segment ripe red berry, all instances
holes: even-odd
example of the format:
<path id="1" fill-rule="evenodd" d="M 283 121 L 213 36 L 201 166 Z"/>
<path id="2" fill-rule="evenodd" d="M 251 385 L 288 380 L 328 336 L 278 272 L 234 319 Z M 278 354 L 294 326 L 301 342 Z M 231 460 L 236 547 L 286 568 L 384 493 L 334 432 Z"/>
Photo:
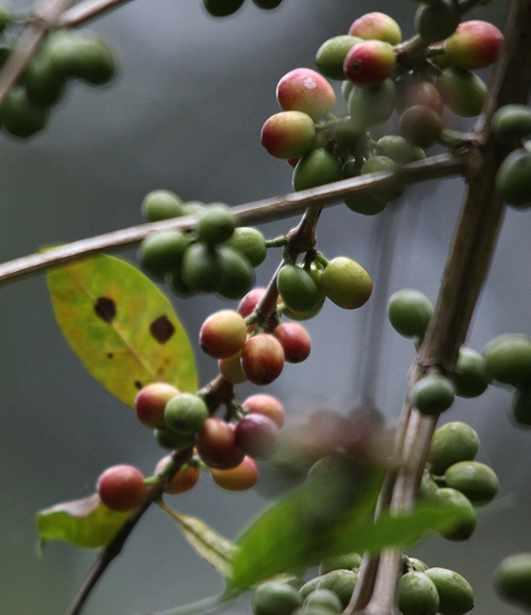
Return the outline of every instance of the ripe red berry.
<path id="1" fill-rule="evenodd" d="M 311 349 L 311 342 L 310 337 L 305 328 L 299 324 L 294 322 L 280 324 L 274 329 L 273 334 L 279 341 L 283 348 L 285 356 L 285 360 L 290 363 L 298 363 L 303 361 L 309 356 Z"/>
<path id="2" fill-rule="evenodd" d="M 343 67 L 346 78 L 356 85 L 369 87 L 378 85 L 387 79 L 393 72 L 396 65 L 396 56 L 392 46 L 385 42 L 376 40 L 370 40 L 356 44 L 348 53 L 345 59 Z"/>
<path id="3" fill-rule="evenodd" d="M 254 458 L 268 458 L 274 453 L 275 447 L 279 432 L 278 426 L 270 419 L 266 415 L 250 413 L 241 419 L 236 426 L 235 432 L 236 442 L 238 447 L 247 454 Z"/>
<path id="4" fill-rule="evenodd" d="M 164 412 L 167 402 L 174 397 L 179 394 L 179 390 L 174 386 L 164 383 L 153 383 L 142 388 L 137 395 L 135 402 L 135 411 L 138 418 L 143 424 L 152 429 L 159 429 L 165 427 Z"/>
<path id="5" fill-rule="evenodd" d="M 269 154 L 275 157 L 283 159 L 288 159 L 301 157 L 306 153 L 311 150 L 314 145 L 316 137 L 316 132 L 313 120 L 309 115 L 300 111 L 286 111 L 272 116 L 264 123 L 261 132 L 261 142 Z"/>
<path id="6" fill-rule="evenodd" d="M 211 417 L 206 420 L 204 427 L 196 434 L 195 440 L 197 451 L 202 460 L 208 465 L 212 467 L 216 467 L 224 464 L 234 453 L 236 446 L 234 431 L 224 420 L 215 417 Z"/>
<path id="7" fill-rule="evenodd" d="M 476 20 L 460 23 L 456 30 L 444 43 L 444 53 L 449 64 L 456 68 L 472 70 L 483 68 L 492 64 L 497 60 L 503 39 L 503 35 L 496 26 L 488 22 Z"/>
<path id="8" fill-rule="evenodd" d="M 281 373 L 285 360 L 284 351 L 280 343 L 276 338 L 269 334 L 258 334 L 247 341 L 242 351 L 241 360 L 241 367 L 250 382 L 257 385 L 267 385 L 274 381 Z"/>
<path id="9" fill-rule="evenodd" d="M 249 489 L 256 484 L 258 477 L 258 469 L 256 463 L 252 458 L 245 456 L 242 462 L 236 467 L 230 470 L 212 469 L 212 479 L 221 487 L 230 491 L 241 491 Z"/>
<path id="10" fill-rule="evenodd" d="M 249 413 L 254 413 L 266 416 L 274 422 L 281 429 L 284 424 L 285 418 L 285 411 L 280 401 L 271 395 L 261 394 L 257 394 L 249 397 L 242 403 L 242 408 Z"/>
<path id="11" fill-rule="evenodd" d="M 165 492 L 169 494 L 180 494 L 192 489 L 198 481 L 200 477 L 200 472 L 197 468 L 190 466 L 186 466 L 177 472 L 165 487 Z M 159 474 L 171 460 L 171 455 L 167 455 L 159 461 L 155 469 L 155 475 Z"/>
<path id="12" fill-rule="evenodd" d="M 242 316 L 235 311 L 231 310 L 223 310 L 213 314 L 206 319 L 200 330 L 199 339 L 202 350 L 209 356 L 213 358 L 220 359 L 232 357 L 242 349 L 246 341 L 247 333 L 247 326 Z"/>
<path id="13" fill-rule="evenodd" d="M 255 309 L 266 290 L 265 288 L 257 287 L 248 292 L 241 300 L 237 308 L 237 312 L 244 318 L 250 315 Z"/>
<path id="14" fill-rule="evenodd" d="M 104 505 L 111 510 L 118 512 L 125 512 L 133 510 L 137 508 L 145 501 L 148 492 L 147 488 L 144 484 L 144 477 L 141 471 L 134 466 L 126 465 L 117 465 L 107 468 L 100 476 L 97 483 L 97 489 L 100 499 Z"/>
<path id="15" fill-rule="evenodd" d="M 277 100 L 284 111 L 300 111 L 310 116 L 314 121 L 318 121 L 335 107 L 336 99 L 335 93 L 331 85 L 322 75 L 311 69 L 301 68 L 290 71 L 279 82 L 276 89 Z"/>

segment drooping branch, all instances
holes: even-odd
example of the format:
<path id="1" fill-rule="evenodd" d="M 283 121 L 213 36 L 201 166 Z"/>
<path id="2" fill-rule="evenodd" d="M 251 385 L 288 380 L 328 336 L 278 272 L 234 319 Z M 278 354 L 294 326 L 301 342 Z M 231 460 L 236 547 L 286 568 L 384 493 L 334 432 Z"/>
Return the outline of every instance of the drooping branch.
<path id="1" fill-rule="evenodd" d="M 136 226 L 78 241 L 42 252 L 19 258 L 0 265 L 0 284 L 81 257 L 105 251 L 110 251 L 139 243 L 149 234 L 156 231 L 172 229 L 190 229 L 196 221 L 196 217 L 188 216 Z M 354 178 L 279 197 L 266 199 L 233 207 L 232 211 L 239 220 L 240 224 L 256 224 L 289 217 L 301 212 L 310 206 L 327 206 L 340 202 L 347 195 L 360 194 L 389 180 L 392 175 L 388 173 L 377 173 Z M 408 164 L 401 169 L 401 175 L 406 183 L 419 182 L 465 174 L 468 166 L 467 156 L 458 157 L 447 154 L 442 154 L 425 160 Z"/>

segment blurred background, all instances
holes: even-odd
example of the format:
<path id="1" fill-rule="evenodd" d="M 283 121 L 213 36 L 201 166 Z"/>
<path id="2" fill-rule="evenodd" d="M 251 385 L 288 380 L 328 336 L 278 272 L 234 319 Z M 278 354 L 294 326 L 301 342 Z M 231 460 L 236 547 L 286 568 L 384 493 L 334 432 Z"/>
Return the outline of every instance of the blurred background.
<path id="1" fill-rule="evenodd" d="M 265 12 L 248 1 L 234 17 L 215 20 L 204 12 L 201 0 L 136 0 L 86 26 L 107 36 L 120 56 L 120 76 L 107 88 L 92 89 L 80 83 L 70 89 L 45 130 L 26 143 L 2 134 L 0 141 L 1 192 L 0 197 L 0 262 L 28 254 L 48 245 L 75 240 L 141 223 L 140 202 L 151 189 L 168 188 L 187 200 L 222 201 L 234 205 L 284 193 L 291 190 L 291 168 L 267 155 L 258 141 L 262 122 L 278 110 L 274 88 L 283 74 L 297 67 L 312 67 L 316 49 L 329 37 L 345 33 L 353 20 L 368 10 L 388 12 L 402 25 L 404 38 L 413 34 L 412 18 L 417 5 L 404 1 L 285 0 L 277 10 Z M 132 413 L 92 381 L 66 343 L 55 322 L 43 274 L 0 287 L 0 479 L 2 483 L 0 513 L 0 612 L 11 615 L 61 615 L 66 609 L 97 554 L 50 542 L 38 558 L 35 512 L 61 501 L 81 498 L 93 492 L 96 478 L 109 464 L 134 463 L 149 475 L 163 453 Z M 364 374 L 373 374 L 376 384 L 375 402 L 391 425 L 396 421 L 403 397 L 407 370 L 414 357 L 413 344 L 394 333 L 384 316 L 384 304 L 372 301 L 359 311 L 343 311 L 328 302 L 318 317 L 306 323 L 313 340 L 312 356 L 303 365 L 288 365 L 279 379 L 265 390 L 283 400 L 291 423 L 319 407 L 333 408 L 346 415 L 363 393 Z M 499 503 L 483 514 L 475 534 L 465 545 L 432 539 L 412 551 L 430 565 L 451 568 L 466 576 L 476 590 L 476 612 L 486 615 L 517 612 L 499 601 L 490 586 L 493 569 L 504 555 L 531 548 L 529 513 L 531 502 L 531 433 L 513 427 L 507 417 L 512 395 L 492 386 L 479 400 L 459 400 L 441 420 L 466 420 L 480 433 L 481 445 L 478 459 L 494 467 L 502 483 Z M 347 255 L 368 268 L 377 286 L 382 277 L 375 263 L 382 241 L 387 249 L 384 268 L 389 274 L 388 294 L 406 286 L 421 290 L 434 301 L 464 188 L 461 180 L 445 180 L 412 187 L 380 216 L 366 219 L 341 205 L 325 210 L 318 232 L 319 248 L 329 257 Z M 93 595 L 85 615 L 125 615 L 157 611 L 215 594 L 223 589 L 222 579 L 196 556 L 168 517 L 155 508 L 147 514 Z M 467 343 L 478 350 L 496 334 L 515 331 L 531 334 L 530 213 L 508 210 L 495 258 Z M 200 517 L 222 534 L 233 539 L 279 489 L 266 480 L 250 492 L 235 494 L 218 489 L 206 474 L 192 492 L 167 500 L 179 511 Z M 216 362 L 200 354 L 196 341 L 200 324 L 210 312 L 236 304 L 208 296 L 173 302 L 194 344 L 202 385 L 215 376 Z M 373 340 L 362 336 L 372 309 L 383 347 L 365 371 L 363 365 Z M 499 1 L 470 15 L 502 25 L 505 2 Z M 264 286 L 279 262 L 279 251 L 272 251 L 259 269 L 257 283 Z M 293 218 L 261 227 L 267 238 L 283 234 L 298 222 Z M 241 603 L 230 610 L 250 614 L 249 604 Z M 467 129 L 470 125 L 449 117 L 450 125 Z M 137 263 L 134 249 L 121 254 Z M 252 389 L 241 386 L 241 400 Z"/>

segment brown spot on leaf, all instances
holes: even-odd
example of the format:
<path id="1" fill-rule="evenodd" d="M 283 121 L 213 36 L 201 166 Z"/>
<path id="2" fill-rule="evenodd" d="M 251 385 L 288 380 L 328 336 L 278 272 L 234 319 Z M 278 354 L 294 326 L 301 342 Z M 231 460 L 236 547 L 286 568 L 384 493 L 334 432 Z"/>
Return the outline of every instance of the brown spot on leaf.
<path id="1" fill-rule="evenodd" d="M 99 297 L 96 301 L 94 308 L 96 315 L 106 323 L 111 323 L 116 315 L 116 304 L 112 299 L 104 297 Z"/>
<path id="2" fill-rule="evenodd" d="M 175 332 L 175 328 L 165 315 L 158 318 L 150 324 L 150 330 L 151 334 L 154 338 L 159 344 L 164 344 L 172 337 Z"/>
<path id="3" fill-rule="evenodd" d="M 108 358 L 111 359 L 113 358 L 114 354 L 111 352 L 110 351 L 107 355 Z"/>
<path id="4" fill-rule="evenodd" d="M 142 385 L 143 384 L 139 381 L 135 381 L 135 383 L 134 384 L 137 389 L 140 390 L 143 388 Z"/>

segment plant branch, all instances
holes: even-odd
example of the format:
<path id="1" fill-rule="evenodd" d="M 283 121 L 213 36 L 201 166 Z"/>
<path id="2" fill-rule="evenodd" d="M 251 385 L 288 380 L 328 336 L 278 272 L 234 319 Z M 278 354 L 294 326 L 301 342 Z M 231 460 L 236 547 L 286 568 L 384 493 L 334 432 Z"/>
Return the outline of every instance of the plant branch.
<path id="1" fill-rule="evenodd" d="M 0 107 L 10 89 L 17 81 L 23 73 L 28 64 L 39 48 L 48 31 L 53 27 L 59 17 L 70 5 L 72 0 L 46 0 L 36 4 L 32 10 L 32 16 L 28 24 L 22 32 L 14 48 L 0 72 Z"/>
<path id="2" fill-rule="evenodd" d="M 153 486 L 149 490 L 147 499 L 141 507 L 126 522 L 112 541 L 102 552 L 86 578 L 78 593 L 69 609 L 67 610 L 66 615 L 79 615 L 99 580 L 115 558 L 119 555 L 127 539 L 131 533 L 150 506 L 162 496 L 165 482 L 172 479 L 168 474 L 165 481 Z M 180 451 L 173 452 L 172 459 L 174 466 L 174 475 L 188 461 L 192 453 L 193 449 L 191 447 Z"/>
<path id="3" fill-rule="evenodd" d="M 144 224 L 73 242 L 69 244 L 0 264 L 0 283 L 43 270 L 75 259 L 104 251 L 114 250 L 139 243 L 149 234 L 156 231 L 172 229 L 191 229 L 198 218 L 192 216 Z M 313 205 L 327 206 L 341 202 L 345 196 L 363 193 L 375 186 L 385 183 L 392 175 L 388 173 L 375 173 L 345 180 L 299 192 L 232 207 L 231 211 L 238 217 L 240 224 L 255 224 L 290 217 Z M 468 166 L 467 156 L 453 156 L 449 154 L 443 154 L 406 165 L 400 170 L 401 175 L 406 183 L 413 183 L 465 174 Z"/>
<path id="4" fill-rule="evenodd" d="M 59 27 L 74 27 L 79 25 L 84 22 L 117 8 L 131 1 L 132 0 L 86 0 L 64 12 L 58 20 Z"/>

